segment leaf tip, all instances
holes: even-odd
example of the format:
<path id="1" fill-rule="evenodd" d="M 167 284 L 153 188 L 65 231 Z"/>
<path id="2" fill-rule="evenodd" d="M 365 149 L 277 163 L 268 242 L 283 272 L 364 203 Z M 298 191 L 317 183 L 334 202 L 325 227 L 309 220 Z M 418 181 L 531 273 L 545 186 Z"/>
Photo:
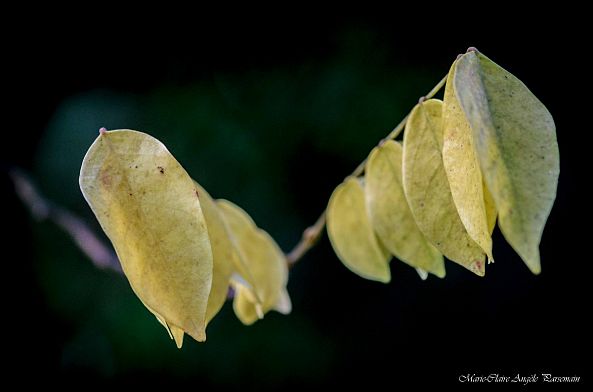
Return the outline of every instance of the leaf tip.
<path id="1" fill-rule="evenodd" d="M 419 276 L 423 281 L 427 279 L 428 275 L 428 272 L 421 268 L 417 267 L 416 266 L 416 270 Z"/>
<path id="2" fill-rule="evenodd" d="M 182 340 L 184 332 L 186 333 L 194 339 L 199 342 L 206 342 L 206 333 L 205 331 L 206 327 L 206 323 L 204 322 L 197 325 L 193 323 L 189 325 L 190 329 L 184 330 L 180 328 L 178 333 Z M 177 343 L 178 338 L 175 333 L 175 329 L 171 328 L 171 329 Z"/>
<path id="3" fill-rule="evenodd" d="M 382 273 L 376 277 L 376 280 L 382 283 L 386 284 L 390 282 L 391 280 L 391 275 L 388 269 L 386 272 Z"/>
<path id="4" fill-rule="evenodd" d="M 173 325 L 169 325 L 170 331 L 172 335 L 178 349 L 182 349 L 184 334 L 184 330 L 178 327 Z"/>
<path id="5" fill-rule="evenodd" d="M 285 315 L 289 314 L 292 310 L 292 305 L 290 297 L 286 289 L 283 289 L 278 300 L 276 305 L 274 309 L 280 313 Z"/>
<path id="6" fill-rule="evenodd" d="M 528 262 L 527 265 L 531 272 L 535 275 L 539 275 L 541 272 L 541 265 L 539 259 L 535 260 L 531 261 L 533 262 Z"/>
<path id="7" fill-rule="evenodd" d="M 255 309 L 257 316 L 259 319 L 263 319 L 264 317 L 264 313 L 262 307 L 263 306 L 259 303 L 256 303 L 255 305 Z"/>
<path id="8" fill-rule="evenodd" d="M 531 250 L 533 251 L 526 254 L 526 252 L 521 253 L 517 252 L 523 261 L 534 275 L 539 275 L 541 272 L 541 264 L 539 250 L 537 247 Z"/>
<path id="9" fill-rule="evenodd" d="M 206 340 L 206 334 L 204 330 L 200 330 L 197 335 L 197 339 L 195 339 L 199 342 L 205 342 Z"/>
<path id="10" fill-rule="evenodd" d="M 485 275 L 485 263 L 481 260 L 476 260 L 470 264 L 469 267 L 470 271 L 474 272 L 477 276 L 484 277 Z"/>
<path id="11" fill-rule="evenodd" d="M 102 127 L 99 129 L 99 133 L 101 137 L 102 136 L 106 135 L 107 131 L 108 130 L 104 127 Z"/>

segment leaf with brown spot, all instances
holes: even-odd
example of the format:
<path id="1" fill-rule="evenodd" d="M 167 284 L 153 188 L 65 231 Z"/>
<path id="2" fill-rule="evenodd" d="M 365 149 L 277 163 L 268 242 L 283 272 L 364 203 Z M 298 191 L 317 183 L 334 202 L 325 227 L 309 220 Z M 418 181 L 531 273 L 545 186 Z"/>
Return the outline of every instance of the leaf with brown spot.
<path id="1" fill-rule="evenodd" d="M 164 324 L 180 346 L 184 332 L 201 342 L 205 340 L 206 311 L 212 279 L 212 253 L 206 224 L 193 182 L 189 176 L 161 142 L 146 134 L 129 129 L 101 133 L 85 155 L 80 174 L 80 186 L 84 196 L 116 250 L 124 272 L 133 290 L 150 311 Z M 167 168 L 163 174 L 157 167 Z"/>

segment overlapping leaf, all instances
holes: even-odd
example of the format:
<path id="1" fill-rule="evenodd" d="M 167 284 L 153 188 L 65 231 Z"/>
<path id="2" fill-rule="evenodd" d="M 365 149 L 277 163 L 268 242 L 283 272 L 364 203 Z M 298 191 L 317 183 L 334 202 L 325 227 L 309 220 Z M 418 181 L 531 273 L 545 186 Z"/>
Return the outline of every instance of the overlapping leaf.
<path id="1" fill-rule="evenodd" d="M 364 189 L 359 179 L 349 178 L 337 187 L 330 198 L 327 210 L 327 229 L 330 241 L 336 253 L 345 266 L 357 274 L 365 278 L 386 283 L 390 281 L 389 253 L 380 243 L 374 232 L 366 210 Z"/>
<path id="2" fill-rule="evenodd" d="M 431 99 L 416 106 L 411 113 L 406 126 L 403 150 L 403 182 L 405 194 L 410 208 L 420 229 L 431 243 L 445 256 L 481 276 L 485 274 L 484 253 L 468 234 L 459 216 L 453 200 L 442 157 L 443 142 L 442 101 Z"/>
<path id="3" fill-rule="evenodd" d="M 289 313 L 291 309 L 290 300 L 286 288 L 288 272 L 285 256 L 273 239 L 264 231 L 258 228 L 246 212 L 234 204 L 226 200 L 218 200 L 217 205 L 224 219 L 227 228 L 241 258 L 244 262 L 254 280 L 254 287 L 257 298 L 240 282 L 235 283 L 235 296 L 233 306 L 237 317 L 246 325 L 252 324 L 270 310 L 274 309 L 283 313 Z"/>
<path id="4" fill-rule="evenodd" d="M 416 224 L 414 217 L 408 206 L 403 189 L 402 180 L 402 149 L 400 144 L 390 140 L 372 150 L 367 162 L 365 172 L 365 187 L 366 203 L 372 227 L 383 244 L 394 256 L 412 266 L 434 274 L 444 278 L 445 272 L 443 256 L 428 242 Z"/>
<path id="5" fill-rule="evenodd" d="M 449 73 L 445 90 L 443 108 L 443 125 L 444 139 L 442 153 L 444 166 L 455 206 L 468 234 L 482 249 L 488 257 L 489 261 L 493 261 L 491 233 L 488 228 L 484 191 L 482 176 L 475 150 L 472 131 L 463 111 L 460 106 L 455 95 L 453 84 L 453 79 L 457 63 L 454 63 Z"/>
<path id="6" fill-rule="evenodd" d="M 130 130 L 118 130 L 101 134 L 87 152 L 80 172 L 80 185 L 83 193 L 105 232 L 113 244 L 122 265 L 123 270 L 135 293 L 160 322 L 168 326 L 180 347 L 184 331 L 200 342 L 205 340 L 206 311 L 212 279 L 212 253 L 206 224 L 195 189 L 193 181 L 162 143 L 147 134 Z"/>
<path id="7" fill-rule="evenodd" d="M 487 187 L 491 191 L 499 216 L 499 225 L 505 238 L 535 274 L 541 272 L 539 246 L 544 226 L 555 199 L 559 172 L 559 155 L 554 122 L 549 112 L 521 81 L 483 55 L 475 52 L 470 52 L 458 59 L 454 79 L 455 94 L 472 129 L 477 154 Z"/>
<path id="8" fill-rule="evenodd" d="M 493 198 L 485 183 L 483 185 L 484 201 L 488 230 L 489 233 L 492 234 L 495 227 L 496 226 L 497 214 L 496 206 Z"/>
<path id="9" fill-rule="evenodd" d="M 232 275 L 238 273 L 246 274 L 244 269 L 238 271 L 236 264 L 239 260 L 222 216 L 215 202 L 207 192 L 195 181 L 196 189 L 201 205 L 208 231 L 213 257 L 213 272 L 212 285 L 208 300 L 208 304 L 206 312 L 206 322 L 209 323 L 222 307 L 227 298 Z M 244 279 L 249 279 L 246 275 Z"/>

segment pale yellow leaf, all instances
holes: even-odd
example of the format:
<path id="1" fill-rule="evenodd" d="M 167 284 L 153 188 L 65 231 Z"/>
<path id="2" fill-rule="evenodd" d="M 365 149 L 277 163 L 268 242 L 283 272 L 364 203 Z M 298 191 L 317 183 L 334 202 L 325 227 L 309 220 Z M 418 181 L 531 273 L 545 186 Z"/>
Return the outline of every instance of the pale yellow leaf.
<path id="1" fill-rule="evenodd" d="M 416 268 L 416 270 L 419 276 L 422 280 L 426 280 L 428 276 L 428 272 L 420 268 Z"/>
<path id="2" fill-rule="evenodd" d="M 238 319 L 246 325 L 250 325 L 258 319 L 262 319 L 264 316 L 261 299 L 257 296 L 257 292 L 253 288 L 253 286 L 244 279 L 239 274 L 235 273 L 231 278 L 231 285 L 234 291 L 233 309 Z"/>
<path id="3" fill-rule="evenodd" d="M 230 283 L 232 287 L 241 287 L 246 289 L 245 294 L 249 296 L 251 302 L 257 303 L 261 303 L 261 300 L 257 296 L 257 294 L 252 283 L 247 282 L 239 273 L 235 272 L 231 277 Z M 234 253 L 238 256 L 238 251 Z M 231 239 L 235 237 L 231 235 Z M 247 269 L 246 265 L 244 269 Z M 252 282 L 254 280 L 251 278 Z"/>
<path id="4" fill-rule="evenodd" d="M 492 194 L 498 213 L 499 226 L 506 239 L 535 275 L 541 272 L 539 245 L 545 224 L 555 200 L 559 171 L 559 155 L 554 122 L 551 115 L 545 107 L 520 80 L 481 54 L 470 52 L 458 59 L 454 82 L 456 95 L 474 133 L 475 146 L 483 175 L 488 188 Z"/>
<path id="5" fill-rule="evenodd" d="M 262 304 L 253 301 L 253 296 L 246 293 L 247 288 L 240 284 L 235 286 L 236 290 L 233 307 L 238 317 L 243 323 L 248 325 L 254 322 L 270 310 L 274 309 L 285 291 L 288 275 L 288 268 L 284 254 L 273 239 L 264 231 L 258 228 L 246 212 L 234 204 L 226 200 L 218 200 L 217 204 L 237 248 L 239 254 L 254 280 L 254 290 Z"/>
<path id="6" fill-rule="evenodd" d="M 468 234 L 457 212 L 451 193 L 442 158 L 443 137 L 442 114 L 442 100 L 431 99 L 416 106 L 411 113 L 406 125 L 403 150 L 403 182 L 405 194 L 410 208 L 418 226 L 425 236 L 443 255 L 465 267 L 478 275 L 483 276 L 485 272 L 484 253 Z"/>
<path id="7" fill-rule="evenodd" d="M 233 260 L 235 250 L 230 238 L 224 222 L 216 204 L 209 194 L 196 182 L 194 182 L 207 227 L 211 245 L 213 257 L 213 270 L 212 285 L 208 300 L 208 304 L 206 312 L 206 323 L 209 323 L 222 307 L 226 300 L 230 284 L 231 275 L 235 272 L 235 264 Z"/>
<path id="8" fill-rule="evenodd" d="M 240 285 L 235 288 L 235 296 L 233 300 L 233 309 L 238 319 L 245 325 L 250 325 L 259 319 L 262 319 L 264 315 L 260 305 L 256 304 L 244 286 Z"/>
<path id="9" fill-rule="evenodd" d="M 173 325 L 170 328 L 171 333 L 176 344 L 177 348 L 181 348 L 183 343 L 184 334 L 184 330 L 180 328 Z"/>
<path id="10" fill-rule="evenodd" d="M 349 178 L 335 189 L 330 198 L 327 210 L 327 230 L 330 241 L 337 255 L 344 265 L 357 274 L 365 278 L 386 283 L 390 281 L 389 254 L 381 245 L 373 230 L 366 210 L 364 190 L 360 180 L 353 178 Z"/>
<path id="11" fill-rule="evenodd" d="M 366 204 L 372 226 L 384 246 L 397 258 L 413 267 L 419 268 L 442 278 L 445 274 L 444 260 L 440 252 L 427 241 L 418 227 L 410 210 L 403 190 L 402 179 L 402 149 L 400 143 L 390 140 L 373 149 L 368 159 L 365 170 L 365 188 Z"/>
<path id="12" fill-rule="evenodd" d="M 489 231 L 485 207 L 485 197 L 483 191 L 483 183 L 479 163 L 475 151 L 472 131 L 459 104 L 455 95 L 453 80 L 456 64 L 454 62 L 448 75 L 444 96 L 443 109 L 443 125 L 444 139 L 442 152 L 443 156 L 443 161 L 451 191 L 452 196 L 459 215 L 469 235 L 482 249 L 488 256 L 489 261 L 493 260 L 491 232 Z"/>
<path id="13" fill-rule="evenodd" d="M 175 338 L 181 330 L 200 342 L 205 340 L 205 316 L 212 277 L 212 254 L 206 225 L 195 188 L 191 179 L 162 143 L 147 134 L 129 130 L 119 130 L 101 134 L 87 152 L 81 169 L 80 184 L 83 193 L 105 232 L 113 244 L 131 287 L 141 300 L 160 320 L 168 325 Z"/>
<path id="14" fill-rule="evenodd" d="M 484 181 L 483 187 L 484 197 L 484 201 L 486 214 L 489 233 L 492 234 L 496 224 L 497 215 L 496 206 L 493 198 Z"/>
<path id="15" fill-rule="evenodd" d="M 281 293 L 281 294 L 274 308 L 276 311 L 282 314 L 288 314 L 291 312 L 292 308 L 292 303 L 289 295 L 286 289 L 284 289 Z"/>

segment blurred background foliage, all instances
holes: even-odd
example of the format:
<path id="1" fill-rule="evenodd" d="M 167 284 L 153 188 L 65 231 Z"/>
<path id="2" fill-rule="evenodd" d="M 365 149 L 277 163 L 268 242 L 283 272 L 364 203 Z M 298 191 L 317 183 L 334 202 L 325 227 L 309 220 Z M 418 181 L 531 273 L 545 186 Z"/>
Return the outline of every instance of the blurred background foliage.
<path id="1" fill-rule="evenodd" d="M 290 272 L 289 291 L 293 301 L 293 313 L 287 316 L 271 313 L 251 327 L 240 325 L 228 303 L 208 328 L 208 341 L 202 345 L 188 339 L 182 350 L 177 350 L 160 325 L 135 297 L 123 276 L 95 268 L 54 223 L 33 221 L 9 189 L 5 194 L 12 206 L 15 240 L 22 247 L 16 272 L 22 302 L 13 312 L 26 322 L 17 334 L 19 349 L 16 360 L 40 371 L 50 379 L 99 379 L 135 383 L 166 382 L 166 386 L 195 380 L 213 388 L 323 385 L 343 381 L 415 379 L 419 382 L 455 383 L 460 373 L 554 371 L 578 373 L 580 364 L 575 360 L 585 327 L 579 300 L 583 296 L 571 270 L 566 267 L 571 250 L 559 250 L 557 243 L 567 225 L 563 213 L 574 187 L 566 114 L 561 97 L 564 84 L 547 76 L 558 62 L 540 63 L 538 59 L 549 47 L 541 29 L 506 38 L 490 39 L 461 34 L 449 41 L 425 40 L 414 32 L 402 33 L 388 21 L 347 20 L 324 23 L 276 22 L 271 26 L 247 29 L 245 24 L 213 33 L 209 25 L 164 37 L 146 30 L 107 31 L 92 35 L 93 28 L 84 28 L 82 44 L 67 39 L 73 32 L 55 32 L 16 47 L 25 58 L 16 99 L 35 109 L 13 113 L 29 130 L 17 133 L 5 158 L 7 166 L 25 166 L 47 197 L 85 218 L 100 233 L 99 227 L 79 190 L 77 181 L 81 160 L 101 127 L 140 129 L 160 139 L 183 165 L 215 198 L 226 198 L 242 206 L 287 252 L 297 242 L 304 228 L 315 221 L 336 186 L 448 70 L 456 55 L 472 44 L 521 78 L 548 107 L 557 121 L 563 169 L 558 199 L 542 241 L 543 275 L 533 277 L 496 231 L 495 262 L 482 280 L 448 261 L 445 281 L 432 276 L 423 283 L 414 270 L 395 260 L 392 264 L 392 282 L 387 285 L 365 281 L 346 270 L 332 252 L 326 237 Z M 549 310 L 561 307 L 562 321 Z M 44 58 L 47 62 L 41 71 L 35 63 Z"/>

